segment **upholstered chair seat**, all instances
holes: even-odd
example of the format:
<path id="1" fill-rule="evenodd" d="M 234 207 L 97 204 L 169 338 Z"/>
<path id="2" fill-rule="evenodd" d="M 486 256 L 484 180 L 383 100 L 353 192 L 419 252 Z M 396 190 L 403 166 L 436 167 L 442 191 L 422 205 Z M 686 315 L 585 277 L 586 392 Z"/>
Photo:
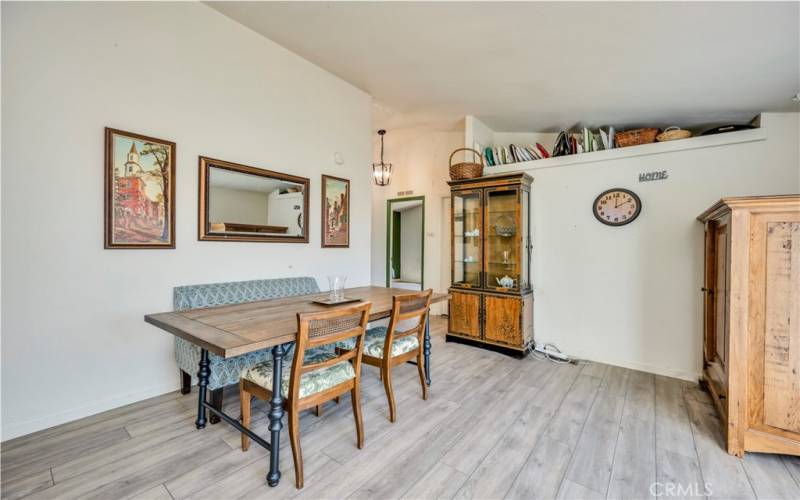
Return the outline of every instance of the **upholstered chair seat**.
<path id="1" fill-rule="evenodd" d="M 299 398 L 303 398 L 331 388 L 356 377 L 353 365 L 348 361 L 342 361 L 331 366 L 303 373 L 300 378 Z M 269 360 L 242 371 L 241 377 L 254 383 L 266 389 L 271 390 L 273 381 L 273 361 Z M 303 360 L 304 366 L 336 358 L 336 354 L 329 350 L 317 348 L 307 350 Z M 291 372 L 288 368 L 282 371 L 281 392 L 283 397 L 288 397 Z M 289 358 L 284 361 L 286 366 L 292 366 L 293 358 Z"/>
<path id="2" fill-rule="evenodd" d="M 385 341 L 388 327 L 382 326 L 367 329 L 365 340 L 364 354 L 376 358 L 384 358 L 384 353 Z M 415 336 L 408 336 L 393 340 L 391 351 L 391 358 L 414 350 L 419 347 L 419 339 Z M 355 339 L 348 339 L 345 341 L 339 342 L 336 346 L 349 351 L 355 347 Z"/>

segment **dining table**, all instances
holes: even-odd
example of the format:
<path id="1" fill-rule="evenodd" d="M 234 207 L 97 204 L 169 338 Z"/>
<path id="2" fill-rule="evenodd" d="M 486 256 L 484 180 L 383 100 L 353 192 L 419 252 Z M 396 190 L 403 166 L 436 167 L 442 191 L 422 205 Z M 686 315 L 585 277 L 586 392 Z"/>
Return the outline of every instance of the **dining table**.
<path id="1" fill-rule="evenodd" d="M 270 461 L 267 483 L 271 486 L 278 486 L 281 477 L 279 459 L 280 435 L 284 413 L 284 400 L 280 388 L 284 358 L 298 334 L 297 313 L 317 312 L 337 307 L 318 303 L 329 298 L 329 292 L 317 293 L 204 308 L 148 314 L 143 317 L 146 322 L 199 346 L 201 353 L 198 369 L 198 407 L 195 425 L 197 429 L 205 429 L 207 409 L 269 451 Z M 210 371 L 209 353 L 228 358 L 270 348 L 273 361 L 273 384 L 269 415 L 269 442 L 241 424 L 237 417 L 233 417 L 216 408 L 207 401 L 207 388 Z M 344 296 L 372 303 L 369 322 L 389 318 L 392 308 L 392 297 L 413 292 L 403 289 L 373 286 L 344 289 Z M 431 386 L 430 367 L 431 342 L 429 314 L 426 318 L 423 347 L 426 384 Z M 432 293 L 431 304 L 448 300 L 449 295 L 445 293 Z"/>

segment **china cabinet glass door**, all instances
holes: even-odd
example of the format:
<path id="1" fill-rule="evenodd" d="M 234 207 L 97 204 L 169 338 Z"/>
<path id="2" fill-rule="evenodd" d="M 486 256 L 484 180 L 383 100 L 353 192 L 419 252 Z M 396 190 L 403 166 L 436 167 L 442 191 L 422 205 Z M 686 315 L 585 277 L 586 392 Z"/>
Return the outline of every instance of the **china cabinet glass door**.
<path id="1" fill-rule="evenodd" d="M 481 287 L 482 255 L 481 243 L 483 234 L 482 219 L 482 190 L 471 190 L 469 191 L 457 191 L 452 193 L 452 215 L 453 219 L 452 234 L 452 246 L 453 258 L 452 281 L 453 286 L 470 287 Z"/>
<path id="2" fill-rule="evenodd" d="M 515 187 L 505 188 L 486 189 L 485 214 L 485 222 L 486 288 L 513 290 L 520 290 L 521 265 L 520 267 L 523 232 L 520 228 L 519 189 Z"/>

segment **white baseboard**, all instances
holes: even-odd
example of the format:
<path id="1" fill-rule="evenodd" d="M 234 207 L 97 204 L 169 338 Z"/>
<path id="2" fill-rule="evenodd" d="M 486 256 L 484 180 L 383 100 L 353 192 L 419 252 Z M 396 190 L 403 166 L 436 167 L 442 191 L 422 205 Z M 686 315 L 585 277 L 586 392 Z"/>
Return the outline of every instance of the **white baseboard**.
<path id="1" fill-rule="evenodd" d="M 151 387 L 147 389 L 96 401 L 74 408 L 20 422 L 9 424 L 4 421 L 1 431 L 0 441 L 4 441 L 66 423 L 116 408 L 171 392 L 180 389 L 176 383 L 170 383 Z"/>
<path id="2" fill-rule="evenodd" d="M 606 364 L 664 376 L 697 383 L 701 377 L 701 372 L 691 372 L 673 369 L 672 368 L 635 362 L 614 360 L 605 360 L 582 358 L 593 362 Z"/>

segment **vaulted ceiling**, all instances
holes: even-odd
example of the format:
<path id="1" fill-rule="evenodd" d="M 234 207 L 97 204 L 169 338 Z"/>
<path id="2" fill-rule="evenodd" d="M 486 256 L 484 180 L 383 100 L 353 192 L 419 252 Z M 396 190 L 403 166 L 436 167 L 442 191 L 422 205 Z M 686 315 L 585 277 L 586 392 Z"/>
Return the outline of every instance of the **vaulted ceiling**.
<path id="1" fill-rule="evenodd" d="M 798 111 L 800 106 L 790 98 L 800 91 L 800 2 L 773 3 L 693 2 L 660 3 L 638 2 L 607 3 L 403 2 L 208 2 L 211 7 L 371 94 L 385 119 L 424 124 L 452 122 L 467 114 L 475 115 L 497 131 L 552 131 L 577 124 L 630 126 L 640 124 L 696 126 L 702 124 L 748 120 L 761 111 Z"/>

